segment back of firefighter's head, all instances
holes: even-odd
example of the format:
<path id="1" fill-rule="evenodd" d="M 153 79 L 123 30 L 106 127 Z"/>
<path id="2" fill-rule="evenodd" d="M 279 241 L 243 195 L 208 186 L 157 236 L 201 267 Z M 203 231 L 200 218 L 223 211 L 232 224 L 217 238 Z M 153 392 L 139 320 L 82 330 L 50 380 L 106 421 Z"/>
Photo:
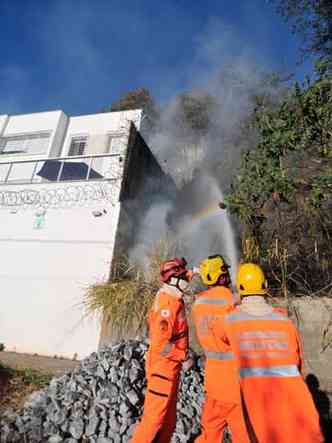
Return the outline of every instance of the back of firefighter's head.
<path id="1" fill-rule="evenodd" d="M 160 268 L 160 275 L 162 282 L 169 284 L 169 285 L 177 287 L 179 290 L 184 291 L 186 290 L 191 279 L 191 274 L 187 267 L 187 261 L 183 258 L 174 258 L 169 260 L 162 262 Z"/>
<path id="2" fill-rule="evenodd" d="M 251 263 L 240 264 L 238 271 L 237 278 L 237 288 L 239 293 L 242 297 L 254 295 L 261 295 L 263 296 L 267 294 L 267 282 L 263 271 L 259 265 Z"/>
<path id="3" fill-rule="evenodd" d="M 229 267 L 221 255 L 210 256 L 201 262 L 200 267 L 200 275 L 202 280 L 205 285 L 210 286 L 220 285 L 221 286 L 229 286 L 231 281 L 228 269 Z"/>

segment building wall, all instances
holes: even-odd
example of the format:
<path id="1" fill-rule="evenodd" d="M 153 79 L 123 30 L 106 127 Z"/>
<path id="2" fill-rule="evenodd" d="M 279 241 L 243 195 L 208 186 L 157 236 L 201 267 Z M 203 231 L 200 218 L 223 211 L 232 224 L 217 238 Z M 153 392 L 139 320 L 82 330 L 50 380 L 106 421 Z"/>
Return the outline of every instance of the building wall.
<path id="1" fill-rule="evenodd" d="M 47 156 L 52 157 L 60 157 L 65 136 L 67 128 L 69 122 L 69 118 L 61 111 L 58 122 L 57 128 L 55 132 L 54 133 L 53 138 L 50 144 L 49 155 Z"/>
<path id="2" fill-rule="evenodd" d="M 96 350 L 99 337 L 99 321 L 91 318 L 83 320 L 84 313 L 82 302 L 88 286 L 108 278 L 117 230 L 120 204 L 117 200 L 119 188 L 113 188 L 113 203 L 106 200 L 90 201 L 83 206 L 69 203 L 67 207 L 51 208 L 47 209 L 45 215 L 41 217 L 38 205 L 24 209 L 23 205 L 14 206 L 0 209 L 1 228 L 0 233 L 0 263 L 1 299 L 0 322 L 1 340 L 8 350 L 72 357 L 76 351 L 80 358 Z M 46 191 L 51 188 L 53 192 L 67 189 L 72 196 L 74 188 L 87 186 L 91 187 L 96 186 L 109 186 L 104 184 L 68 184 L 30 185 L 29 190 Z M 8 190 L 13 193 L 25 188 L 11 185 Z M 95 218 L 93 211 L 105 211 L 104 215 Z M 0 192 L 6 192 L 5 187 L 1 187 Z"/>
<path id="3" fill-rule="evenodd" d="M 93 182 L 37 182 L 24 184 L 0 185 L 0 287 L 3 295 L 0 313 L 0 338 L 9 350 L 72 357 L 75 353 L 83 357 L 96 350 L 100 336 L 100 323 L 98 319 L 84 318 L 82 303 L 89 285 L 108 280 L 114 257 L 131 247 L 135 241 L 135 235 L 149 205 L 169 179 L 164 174 L 138 131 L 141 120 L 141 111 L 134 110 L 68 118 L 62 111 L 10 117 L 4 135 L 12 135 L 45 130 L 52 131 L 52 138 L 47 154 L 39 157 L 67 156 L 72 136 L 88 135 L 88 144 L 85 154 L 101 154 L 109 151 L 119 156 L 94 159 L 90 167 L 111 181 Z M 1 162 L 22 159 L 21 154 L 0 156 Z M 22 172 L 29 176 L 19 165 L 15 179 L 19 179 Z M 74 159 L 78 162 L 90 162 L 84 159 Z M 0 115 L 0 128 L 5 119 Z M 40 170 L 42 161 L 36 170 Z M 38 201 L 37 196 L 44 196 Z"/>
<path id="4" fill-rule="evenodd" d="M 134 121 L 135 125 L 139 129 L 141 114 L 141 110 L 136 110 L 132 111 L 103 113 L 93 115 L 79 116 L 70 118 L 62 151 L 62 156 L 67 156 L 68 154 L 72 138 L 80 136 L 87 136 L 88 138 L 87 154 L 101 154 L 109 151 L 109 142 L 111 137 L 128 133 L 129 126 L 131 121 Z"/>
<path id="5" fill-rule="evenodd" d="M 12 116 L 0 115 L 0 137 L 16 136 L 44 131 L 49 131 L 51 134 L 48 149 L 38 155 L 48 157 L 68 156 L 68 154 L 72 137 L 79 136 L 88 136 L 88 146 L 85 154 L 100 154 L 109 152 L 111 137 L 123 137 L 128 133 L 130 122 L 134 122 L 139 130 L 141 118 L 141 110 L 132 110 L 126 111 L 69 117 L 61 111 L 54 111 Z M 0 158 L 4 161 L 32 159 L 37 155 L 16 154 L 2 154 Z M 127 140 L 124 140 L 123 145 L 127 147 Z"/>
<path id="6" fill-rule="evenodd" d="M 7 115 L 0 115 L 0 136 L 1 136 L 5 128 L 9 116 Z"/>
<path id="7" fill-rule="evenodd" d="M 131 248 L 137 244 L 142 225 L 146 222 L 145 218 L 148 210 L 154 202 L 162 200 L 165 195 L 175 195 L 176 191 L 176 187 L 173 181 L 168 175 L 164 174 L 160 166 L 142 137 L 134 125 L 131 125 L 128 148 L 128 154 L 126 158 L 125 175 L 123 179 L 120 198 L 122 203 L 120 210 L 119 222 L 114 252 L 114 259 L 121 258 L 130 253 Z M 100 334 L 99 347 L 116 342 L 123 339 L 130 339 L 137 336 L 137 329 L 127 330 L 125 335 L 122 335 L 113 324 L 112 320 L 105 316 L 103 319 Z"/>
<path id="8" fill-rule="evenodd" d="M 48 147 L 44 152 L 38 154 L 38 155 L 47 157 L 55 148 L 55 151 L 59 149 L 59 140 L 61 140 L 61 136 L 64 128 L 66 117 L 62 111 L 53 111 L 49 112 L 45 112 L 30 114 L 10 116 L 4 130 L 4 132 L 0 135 L 4 137 L 15 136 L 26 134 L 35 133 L 43 131 L 49 131 L 51 134 Z M 23 160 L 32 158 L 32 159 L 36 158 L 36 154 L 31 155 L 25 154 L 19 154 L 11 155 L 2 154 L 1 159 L 10 161 L 15 160 Z M 53 146 L 54 141 L 56 143 L 53 149 Z"/>
<path id="9" fill-rule="evenodd" d="M 116 241 L 116 254 L 121 255 L 128 253 L 128 250 L 135 244 L 140 228 L 140 224 L 144 219 L 146 212 L 154 201 L 162 198 L 165 192 L 175 192 L 175 185 L 171 178 L 164 173 L 144 140 L 133 124 L 130 126 L 130 133 L 128 143 L 128 150 L 124 167 L 125 172 L 122 183 L 120 199 L 122 202 L 119 223 L 118 233 Z"/>

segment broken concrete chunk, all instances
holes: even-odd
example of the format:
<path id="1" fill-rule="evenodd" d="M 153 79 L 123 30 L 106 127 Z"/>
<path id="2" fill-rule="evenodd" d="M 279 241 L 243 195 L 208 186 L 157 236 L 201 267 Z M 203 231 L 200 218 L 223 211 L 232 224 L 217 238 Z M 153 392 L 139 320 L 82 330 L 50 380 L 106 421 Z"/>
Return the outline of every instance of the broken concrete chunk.
<path id="1" fill-rule="evenodd" d="M 1 443 L 75 443 L 79 442 L 94 443 L 124 443 L 129 442 L 142 413 L 146 386 L 144 356 L 147 350 L 147 342 L 137 340 L 130 340 L 113 346 L 106 347 L 84 359 L 79 366 L 72 371 L 58 378 L 54 378 L 46 389 L 33 394 L 18 415 L 10 410 L 1 415 L 0 427 Z M 181 374 L 181 378 L 177 408 L 177 425 L 172 442 L 186 443 L 199 433 L 201 408 L 204 397 L 203 386 L 203 367 L 201 359 L 194 355 L 196 362 L 192 370 Z"/>

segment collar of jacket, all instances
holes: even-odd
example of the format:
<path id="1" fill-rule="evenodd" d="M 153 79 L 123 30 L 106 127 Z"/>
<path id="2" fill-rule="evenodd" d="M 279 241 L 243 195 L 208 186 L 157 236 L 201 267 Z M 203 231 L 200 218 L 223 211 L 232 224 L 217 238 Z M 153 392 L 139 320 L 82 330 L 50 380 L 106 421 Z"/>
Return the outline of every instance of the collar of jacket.
<path id="1" fill-rule="evenodd" d="M 177 288 L 175 286 L 169 285 L 166 283 L 164 283 L 162 287 L 161 286 L 160 291 L 165 292 L 170 295 L 176 298 L 183 298 L 183 293 Z"/>
<path id="2" fill-rule="evenodd" d="M 224 287 L 222 286 L 209 286 L 211 287 L 206 287 L 208 288 L 200 292 L 196 295 L 196 298 L 209 296 L 210 297 L 214 297 L 216 296 L 216 292 L 218 292 L 218 289 Z"/>
<path id="3" fill-rule="evenodd" d="M 242 299 L 240 306 L 239 304 L 239 309 L 249 314 L 258 315 L 264 315 L 272 312 L 273 308 L 269 305 L 263 296 L 247 296 Z"/>

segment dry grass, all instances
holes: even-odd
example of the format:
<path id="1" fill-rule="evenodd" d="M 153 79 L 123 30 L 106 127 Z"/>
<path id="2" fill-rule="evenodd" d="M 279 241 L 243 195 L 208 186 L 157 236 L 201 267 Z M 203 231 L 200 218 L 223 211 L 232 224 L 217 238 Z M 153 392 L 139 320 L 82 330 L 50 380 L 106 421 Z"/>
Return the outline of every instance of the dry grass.
<path id="1" fill-rule="evenodd" d="M 151 282 L 146 282 L 141 273 L 137 272 L 134 276 L 121 279 L 102 284 L 95 285 L 90 287 L 84 299 L 84 303 L 87 314 L 98 314 L 107 321 L 111 322 L 113 327 L 122 335 L 134 329 L 138 332 L 144 329 L 144 324 L 147 312 L 152 303 L 157 287 Z"/>
<path id="2" fill-rule="evenodd" d="M 135 335 L 144 332 L 146 328 L 146 324 L 147 314 L 153 302 L 154 297 L 160 286 L 159 270 L 161 261 L 175 253 L 176 248 L 170 241 L 166 240 L 158 243 L 148 258 L 148 265 L 144 269 L 142 266 L 129 264 L 129 259 L 125 257 L 119 260 L 114 267 L 110 281 L 100 284 L 96 284 L 89 287 L 83 301 L 84 308 L 87 315 L 96 315 L 108 323 L 112 325 L 112 329 L 116 331 L 116 335 L 120 337 L 126 337 L 129 331 Z"/>
<path id="3" fill-rule="evenodd" d="M 18 411 L 24 404 L 27 399 L 32 392 L 42 389 L 48 385 L 52 377 L 52 375 L 28 368 L 24 369 L 13 369 L 0 364 L 0 413 L 6 409 L 11 408 Z"/>

